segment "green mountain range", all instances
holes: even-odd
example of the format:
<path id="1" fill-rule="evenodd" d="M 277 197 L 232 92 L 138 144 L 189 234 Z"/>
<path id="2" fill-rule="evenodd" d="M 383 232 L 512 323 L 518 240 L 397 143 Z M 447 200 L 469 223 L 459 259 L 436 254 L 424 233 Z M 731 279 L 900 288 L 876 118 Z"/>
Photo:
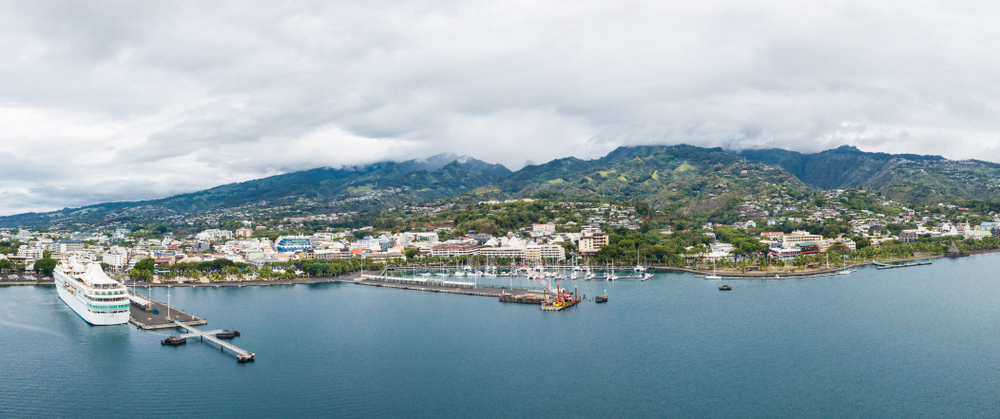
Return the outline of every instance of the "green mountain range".
<path id="1" fill-rule="evenodd" d="M 586 161 L 573 158 L 561 159 L 537 166 L 530 166 L 495 181 L 493 186 L 513 196 L 539 195 L 543 196 L 555 194 L 571 199 L 584 199 L 622 201 L 646 201 L 656 207 L 687 215 L 720 213 L 736 209 L 744 196 L 769 193 L 781 188 L 788 192 L 798 193 L 810 190 L 807 186 L 783 169 L 759 163 L 744 163 L 742 159 L 719 148 L 705 148 L 686 145 L 671 146 L 651 146 L 621 147 L 599 159 Z"/>
<path id="2" fill-rule="evenodd" d="M 777 149 L 733 151 L 684 145 L 621 147 L 598 159 L 589 160 L 567 157 L 511 172 L 501 165 L 453 155 L 442 155 L 422 160 L 380 163 L 359 167 L 310 169 L 149 201 L 108 203 L 45 213 L 29 213 L 0 218 L 0 227 L 85 224 L 134 217 L 164 217 L 187 213 L 234 208 L 252 204 L 279 206 L 306 200 L 325 200 L 331 209 L 379 208 L 407 203 L 448 198 L 458 202 L 529 196 L 559 196 L 575 200 L 645 201 L 657 208 L 684 215 L 722 218 L 739 207 L 739 202 L 747 195 L 806 194 L 816 190 L 866 186 L 902 202 L 939 202 L 959 200 L 1000 201 L 1000 164 L 973 160 L 955 161 L 938 156 L 903 154 L 869 153 L 847 146 L 812 154 Z"/>
<path id="3" fill-rule="evenodd" d="M 756 150 L 745 150 L 734 153 L 747 159 L 780 166 L 807 184 L 820 189 L 836 189 L 861 186 L 876 190 L 901 202 L 928 203 L 959 200 L 973 200 L 1000 201 L 1000 164 L 975 160 L 954 161 L 938 156 L 876 153 L 864 152 L 848 145 L 837 148 L 813 154 L 806 154 L 780 149 Z"/>
<path id="4" fill-rule="evenodd" d="M 284 174 L 261 179 L 224 185 L 197 192 L 177 195 L 157 200 L 108 203 L 44 213 L 30 213 L 0 217 L 0 227 L 34 227 L 55 224 L 91 223 L 112 219 L 126 219 L 130 217 L 153 217 L 238 207 L 250 204 L 265 203 L 270 206 L 286 205 L 302 199 L 324 199 L 353 204 L 349 207 L 392 205 L 447 197 L 472 190 L 510 173 L 503 165 L 486 163 L 472 158 L 452 155 L 441 155 L 422 160 L 413 160 L 399 163 L 385 162 L 365 166 L 336 169 L 320 168 Z"/>

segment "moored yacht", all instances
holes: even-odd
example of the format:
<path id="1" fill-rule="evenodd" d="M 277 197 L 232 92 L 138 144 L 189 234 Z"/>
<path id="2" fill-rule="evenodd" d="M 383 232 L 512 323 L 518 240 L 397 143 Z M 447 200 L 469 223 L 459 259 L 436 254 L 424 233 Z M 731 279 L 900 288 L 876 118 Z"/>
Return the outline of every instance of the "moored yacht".
<path id="1" fill-rule="evenodd" d="M 118 282 L 108 277 L 99 264 L 92 262 L 86 265 L 72 258 L 67 262 L 62 263 L 55 268 L 53 275 L 59 297 L 82 318 L 89 323 L 95 325 L 114 325 L 127 323 L 129 319 L 129 301 L 126 288 Z"/>

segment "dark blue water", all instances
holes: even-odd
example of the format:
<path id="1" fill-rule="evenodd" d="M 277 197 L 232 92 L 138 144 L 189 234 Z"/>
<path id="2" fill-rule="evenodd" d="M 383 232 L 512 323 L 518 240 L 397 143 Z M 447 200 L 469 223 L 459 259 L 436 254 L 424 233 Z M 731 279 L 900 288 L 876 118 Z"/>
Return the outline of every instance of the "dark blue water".
<path id="1" fill-rule="evenodd" d="M 233 343 L 257 353 L 257 363 L 242 365 L 209 344 L 191 341 L 182 347 L 162 347 L 158 342 L 166 334 L 137 331 L 133 326 L 91 327 L 64 305 L 51 287 L 0 287 L 0 417 L 399 417 L 665 417 L 688 418 L 886 417 L 1000 417 L 1000 254 L 957 260 L 937 260 L 929 266 L 880 271 L 868 268 L 849 276 L 773 281 L 729 281 L 735 291 L 718 292 L 721 281 L 708 281 L 685 274 L 661 274 L 646 282 L 567 282 L 592 297 L 607 288 L 611 301 L 605 305 L 587 303 L 559 313 L 542 312 L 537 306 L 498 303 L 493 299 L 339 284 L 269 287 L 172 289 L 172 303 L 209 319 L 209 328 L 237 328 L 244 334 Z M 166 289 L 153 289 L 154 298 L 165 300 Z"/>

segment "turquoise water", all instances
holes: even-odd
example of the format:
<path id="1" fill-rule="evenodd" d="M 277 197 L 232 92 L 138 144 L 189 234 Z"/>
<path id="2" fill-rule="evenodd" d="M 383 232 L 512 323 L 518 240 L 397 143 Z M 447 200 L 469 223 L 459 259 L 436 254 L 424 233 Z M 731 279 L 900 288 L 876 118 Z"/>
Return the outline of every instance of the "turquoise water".
<path id="1" fill-rule="evenodd" d="M 392 417 L 665 417 L 688 418 L 886 417 L 1000 417 L 1000 278 L 996 270 L 1000 254 L 955 260 L 935 260 L 933 265 L 880 271 L 868 267 L 848 276 L 774 281 L 726 281 L 736 289 L 719 293 L 720 281 L 708 281 L 685 274 L 658 274 L 652 281 L 564 282 L 591 296 L 608 289 L 609 304 L 586 303 L 560 313 L 543 312 L 536 306 L 498 303 L 494 299 L 340 284 L 269 287 L 172 289 L 171 303 L 209 319 L 209 328 L 237 328 L 244 334 L 233 343 L 257 353 L 257 363 L 242 365 L 210 344 L 191 341 L 182 347 L 162 347 L 158 342 L 166 333 L 143 332 L 127 326 L 90 327 L 59 300 L 53 287 L 0 287 L 0 417 Z M 154 298 L 166 301 L 166 289 L 152 289 Z"/>

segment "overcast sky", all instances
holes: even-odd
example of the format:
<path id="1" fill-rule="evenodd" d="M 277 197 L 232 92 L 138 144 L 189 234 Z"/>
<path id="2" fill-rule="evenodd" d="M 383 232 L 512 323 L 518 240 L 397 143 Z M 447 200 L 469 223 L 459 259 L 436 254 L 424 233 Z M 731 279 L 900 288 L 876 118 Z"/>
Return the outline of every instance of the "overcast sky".
<path id="1" fill-rule="evenodd" d="M 994 2 L 858 1 L 819 2 L 515 1 L 211 1 L 90 2 L 0 1 L 0 214 L 58 209 L 107 201 L 155 198 L 289 171 L 424 157 L 445 152 L 468 155 L 517 170 L 528 160 L 539 163 L 566 156 L 594 159 L 621 145 L 686 143 L 735 149 L 781 147 L 810 153 L 849 143 L 867 151 L 907 152 L 1000 161 L 999 8 Z"/>

